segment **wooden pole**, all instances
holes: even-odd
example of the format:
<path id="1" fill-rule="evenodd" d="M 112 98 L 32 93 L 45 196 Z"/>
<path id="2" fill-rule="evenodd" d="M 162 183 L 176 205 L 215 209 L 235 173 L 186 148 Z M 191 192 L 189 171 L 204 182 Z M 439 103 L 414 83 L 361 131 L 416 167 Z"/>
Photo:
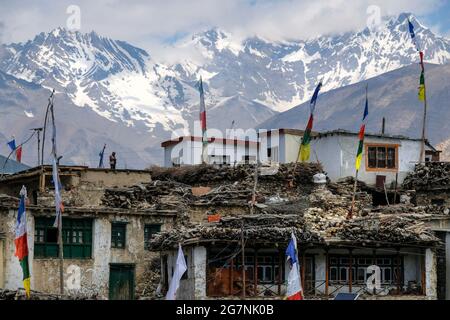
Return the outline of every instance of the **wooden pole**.
<path id="1" fill-rule="evenodd" d="M 60 294 L 64 296 L 64 268 L 63 245 L 62 222 L 62 211 L 60 207 L 59 209 L 60 211 L 58 219 L 58 236 L 59 254 L 59 258 L 60 264 L 59 265 L 60 287 Z M 52 142 L 53 147 L 52 150 L 54 160 L 57 164 L 56 138 L 56 132 L 55 127 L 56 129 L 55 119 L 53 99 L 52 95 L 50 110 L 51 112 L 51 116 L 53 127 L 55 132 L 53 133 Z M 54 181 L 55 185 L 59 183 L 59 181 Z M 58 170 L 57 167 L 56 165 L 56 170 Z"/>
<path id="2" fill-rule="evenodd" d="M 302 257 L 301 274 L 301 288 L 303 291 L 303 296 L 305 293 L 305 287 L 306 287 L 305 283 L 306 267 L 306 263 L 305 250 L 303 250 L 302 253 Z"/>
<path id="3" fill-rule="evenodd" d="M 254 213 L 254 206 L 256 202 L 256 193 L 258 181 L 258 173 L 259 165 L 258 158 L 255 165 L 254 178 L 254 185 L 252 193 L 252 197 L 250 209 L 250 214 L 253 215 Z"/>
<path id="4" fill-rule="evenodd" d="M 64 296 L 64 270 L 63 245 L 62 224 L 62 211 L 59 216 L 58 229 L 58 234 L 59 254 L 59 258 L 60 262 L 59 266 L 60 286 L 60 294 Z"/>
<path id="5" fill-rule="evenodd" d="M 426 131 L 426 127 L 427 107 L 427 102 L 426 91 L 426 87 L 425 85 L 424 94 L 424 112 L 423 116 L 422 133 L 422 141 L 420 154 L 420 158 L 419 163 L 421 162 L 425 162 L 425 149 Z M 424 81 L 424 86 L 425 84 L 425 79 Z M 422 65 L 423 67 L 423 62 Z"/>
<path id="6" fill-rule="evenodd" d="M 349 213 L 347 217 L 347 219 L 352 219 L 353 217 L 353 213 L 355 204 L 355 200 L 357 188 L 358 176 L 359 171 L 357 170 L 356 170 L 354 186 L 353 190 L 352 201 L 351 208 Z"/>
<path id="7" fill-rule="evenodd" d="M 254 296 L 256 297 L 258 294 L 258 275 L 257 268 L 258 270 L 257 253 L 257 249 L 255 249 L 254 252 L 254 268 L 253 272 L 254 282 Z"/>
<path id="8" fill-rule="evenodd" d="M 329 249 L 327 248 L 326 247 L 325 252 L 326 265 L 325 276 L 325 295 L 328 296 L 329 296 Z"/>
<path id="9" fill-rule="evenodd" d="M 230 284 L 230 295 L 233 296 L 234 294 L 234 256 L 231 260 L 231 267 Z"/>
<path id="10" fill-rule="evenodd" d="M 246 295 L 246 290 L 245 263 L 245 253 L 244 234 L 244 221 L 242 218 L 241 231 L 241 254 L 242 264 L 241 262 L 242 270 L 242 298 L 245 299 Z"/>
<path id="11" fill-rule="evenodd" d="M 349 264 L 349 293 L 352 293 L 352 289 L 353 275 L 353 258 L 352 249 L 349 249 L 349 259 L 350 257 Z"/>
<path id="12" fill-rule="evenodd" d="M 284 256 L 282 250 L 279 249 L 279 265 L 278 282 L 278 295 L 282 296 L 281 295 L 281 293 L 282 277 L 283 268 L 282 264 L 284 260 L 283 261 Z"/>
<path id="13" fill-rule="evenodd" d="M 44 120 L 43 133 L 42 147 L 41 154 L 41 165 L 45 164 L 44 163 L 44 154 L 45 144 L 46 130 L 48 118 L 48 115 L 50 107 L 53 106 L 53 100 L 55 91 L 54 88 L 49 98 L 48 104 L 47 106 Z"/>
<path id="14" fill-rule="evenodd" d="M 394 206 L 396 203 L 398 184 L 398 171 L 396 174 L 395 185 L 395 189 L 393 202 Z"/>
<path id="15" fill-rule="evenodd" d="M 385 182 L 383 182 L 384 191 L 386 200 L 387 206 L 390 206 L 389 200 L 388 196 Z"/>
<path id="16" fill-rule="evenodd" d="M 424 86 L 424 110 L 422 128 L 422 140 L 420 156 L 419 163 L 423 161 L 424 163 L 425 159 L 425 149 L 426 131 L 426 127 L 427 107 L 426 85 L 425 74 L 425 70 L 423 58 L 423 52 L 419 50 L 420 61 L 421 69 L 422 67 Z"/>

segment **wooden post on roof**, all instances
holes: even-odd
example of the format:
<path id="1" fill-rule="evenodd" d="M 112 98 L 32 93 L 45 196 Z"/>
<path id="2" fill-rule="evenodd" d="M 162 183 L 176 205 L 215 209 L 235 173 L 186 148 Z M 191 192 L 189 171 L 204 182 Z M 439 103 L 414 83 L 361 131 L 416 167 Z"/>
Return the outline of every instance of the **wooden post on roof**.
<path id="1" fill-rule="evenodd" d="M 353 275 L 353 253 L 352 255 L 353 250 L 351 249 L 349 249 L 349 292 L 352 293 L 352 289 Z"/>
<path id="2" fill-rule="evenodd" d="M 329 248 L 326 248 L 325 251 L 325 260 L 326 258 L 325 267 L 326 267 L 325 274 L 325 295 L 328 296 L 329 296 Z"/>
<path id="3" fill-rule="evenodd" d="M 258 267 L 257 254 L 257 250 L 255 247 L 254 252 L 254 268 L 253 272 L 254 284 L 254 296 L 256 297 L 258 294 Z"/>
<path id="4" fill-rule="evenodd" d="M 284 256 L 282 251 L 283 250 L 279 249 L 279 265 L 278 282 L 278 295 L 282 296 L 281 295 L 281 290 L 282 278 L 283 268 L 282 264 L 284 260 Z"/>
<path id="5" fill-rule="evenodd" d="M 242 262 L 241 260 L 242 272 L 242 298 L 245 299 L 246 295 L 246 288 L 245 269 L 245 253 L 244 234 L 244 221 L 242 217 L 241 232 L 241 256 Z"/>

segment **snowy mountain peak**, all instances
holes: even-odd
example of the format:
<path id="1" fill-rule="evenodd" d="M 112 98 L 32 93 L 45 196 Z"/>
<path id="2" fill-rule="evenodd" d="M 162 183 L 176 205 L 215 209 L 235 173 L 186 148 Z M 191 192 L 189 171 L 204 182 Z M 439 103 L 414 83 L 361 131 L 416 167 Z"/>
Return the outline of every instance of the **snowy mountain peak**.
<path id="1" fill-rule="evenodd" d="M 218 127 L 223 123 L 230 124 L 232 119 L 241 119 L 240 123 L 245 127 L 256 126 L 278 112 L 287 110 L 310 99 L 311 95 L 319 80 L 324 80 L 323 92 L 362 81 L 407 65 L 418 62 L 418 55 L 410 38 L 406 18 L 410 18 L 416 29 L 417 38 L 425 54 L 425 61 L 441 65 L 450 62 L 450 41 L 436 35 L 424 26 L 412 14 L 406 13 L 398 16 L 385 19 L 382 26 L 373 30 L 369 28 L 355 32 L 324 36 L 306 40 L 272 41 L 255 36 L 243 40 L 217 27 L 193 35 L 175 45 L 196 51 L 202 59 L 198 61 L 183 59 L 179 64 L 165 65 L 152 60 L 147 52 L 124 41 L 113 40 L 93 32 L 84 33 L 58 28 L 46 33 L 41 33 L 28 42 L 0 46 L 0 70 L 15 77 L 31 81 L 66 94 L 76 106 L 90 108 L 103 118 L 159 140 L 169 138 L 173 130 L 188 126 L 194 120 L 198 119 L 198 79 L 202 76 L 205 83 L 205 93 L 209 123 Z"/>

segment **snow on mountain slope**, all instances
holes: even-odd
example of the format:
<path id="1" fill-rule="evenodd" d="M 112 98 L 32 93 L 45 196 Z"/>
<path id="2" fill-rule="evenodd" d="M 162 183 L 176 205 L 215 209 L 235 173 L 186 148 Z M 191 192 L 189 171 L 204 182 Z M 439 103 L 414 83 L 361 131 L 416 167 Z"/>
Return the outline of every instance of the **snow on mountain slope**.
<path id="1" fill-rule="evenodd" d="M 278 111 L 284 111 L 309 99 L 319 80 L 323 80 L 323 91 L 329 90 L 361 81 L 392 70 L 417 62 L 418 56 L 408 33 L 407 19 L 409 15 L 416 28 L 417 38 L 424 48 L 425 60 L 430 63 L 444 64 L 450 61 L 450 41 L 435 35 L 410 14 L 402 14 L 398 17 L 389 19 L 377 29 L 371 30 L 367 28 L 358 33 L 350 33 L 334 36 L 324 36 L 306 41 L 272 42 L 255 37 L 240 42 L 228 34 L 218 29 L 213 29 L 202 34 L 194 35 L 191 40 L 182 44 L 184 46 L 190 45 L 203 55 L 205 62 L 199 67 L 215 75 L 209 79 L 210 93 L 217 98 L 237 94 L 269 106 Z M 182 79 L 191 79 L 199 74 L 192 74 L 192 62 L 187 65 L 182 63 L 174 67 Z M 228 47 L 217 44 L 223 42 L 234 44 Z M 182 70 L 191 70 L 188 77 Z"/>

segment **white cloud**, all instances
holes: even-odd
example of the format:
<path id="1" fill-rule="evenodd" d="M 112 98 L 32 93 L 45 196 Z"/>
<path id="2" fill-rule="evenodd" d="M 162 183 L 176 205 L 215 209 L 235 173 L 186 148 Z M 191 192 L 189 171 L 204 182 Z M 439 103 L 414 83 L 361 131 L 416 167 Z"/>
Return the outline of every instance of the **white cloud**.
<path id="1" fill-rule="evenodd" d="M 153 55 L 165 56 L 172 58 L 178 54 L 164 50 L 163 42 L 175 34 L 199 32 L 214 26 L 227 30 L 239 37 L 257 35 L 269 39 L 302 39 L 315 37 L 321 34 L 337 33 L 365 28 L 368 17 L 366 11 L 369 5 L 379 5 L 382 15 L 394 15 L 407 11 L 420 16 L 438 10 L 441 0 L 318 0 L 313 1 L 297 0 L 156 0 L 149 1 L 141 0 L 120 1 L 116 0 L 81 1 L 67 0 L 54 1 L 50 0 L 35 1 L 29 0 L 18 2 L 0 0 L 0 20 L 5 23 L 4 42 L 24 41 L 31 38 L 40 31 L 48 31 L 58 26 L 65 26 L 67 18 L 66 9 L 71 4 L 79 5 L 81 9 L 81 32 L 87 32 L 94 30 L 100 34 L 114 38 L 124 40 L 147 49 Z"/>

